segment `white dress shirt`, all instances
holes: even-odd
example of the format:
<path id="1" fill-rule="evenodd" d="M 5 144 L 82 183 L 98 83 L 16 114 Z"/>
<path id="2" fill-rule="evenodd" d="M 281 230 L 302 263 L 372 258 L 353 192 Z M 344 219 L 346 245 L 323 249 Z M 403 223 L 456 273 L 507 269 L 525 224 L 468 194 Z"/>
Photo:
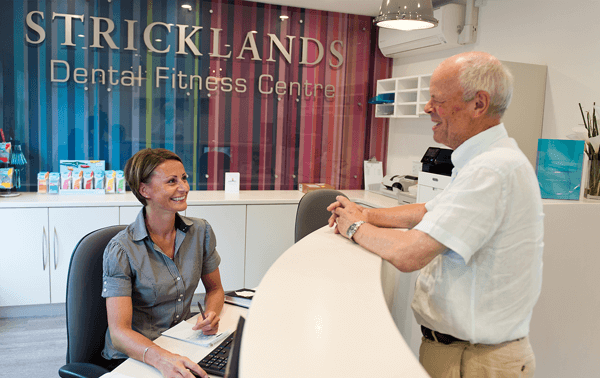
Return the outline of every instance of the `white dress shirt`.
<path id="1" fill-rule="evenodd" d="M 454 151 L 451 158 L 454 165 L 451 182 L 444 191 L 426 204 L 427 211 L 422 220 L 415 228 L 428 234 L 449 248 L 422 269 L 417 280 L 412 306 L 417 322 L 433 330 L 475 343 L 495 344 L 523 337 L 528 334 L 532 310 L 540 294 L 542 278 L 543 224 L 543 210 L 538 181 L 531 165 L 514 140 L 508 137 L 504 124 L 499 124 L 467 140 Z"/>

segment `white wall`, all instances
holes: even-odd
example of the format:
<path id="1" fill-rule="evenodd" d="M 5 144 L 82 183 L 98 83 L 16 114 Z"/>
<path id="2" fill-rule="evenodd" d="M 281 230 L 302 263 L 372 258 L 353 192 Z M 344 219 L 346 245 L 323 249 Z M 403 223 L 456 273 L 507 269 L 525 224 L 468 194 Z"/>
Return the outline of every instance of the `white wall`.
<path id="1" fill-rule="evenodd" d="M 548 65 L 548 70 L 542 138 L 562 139 L 572 132 L 572 128 L 582 124 L 578 103 L 582 104 L 584 110 L 591 110 L 593 101 L 600 103 L 600 0 L 585 0 L 573 2 L 565 0 L 487 0 L 479 10 L 478 42 L 467 46 L 403 59 L 394 59 L 393 77 L 430 73 L 445 58 L 464 51 L 486 51 L 505 61 Z M 428 146 L 440 146 L 433 141 L 430 121 L 428 117 L 414 120 L 390 119 L 390 128 L 387 169 L 385 173 L 406 174 L 411 173 L 413 160 L 420 160 Z"/>

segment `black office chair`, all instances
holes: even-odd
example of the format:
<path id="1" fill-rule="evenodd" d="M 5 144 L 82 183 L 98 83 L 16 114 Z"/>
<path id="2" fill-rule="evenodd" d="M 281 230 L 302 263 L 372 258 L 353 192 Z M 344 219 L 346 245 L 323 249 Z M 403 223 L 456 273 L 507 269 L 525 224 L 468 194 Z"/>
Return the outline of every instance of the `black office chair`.
<path id="1" fill-rule="evenodd" d="M 295 243 L 310 233 L 326 225 L 331 215 L 327 210 L 328 205 L 336 201 L 336 197 L 341 195 L 347 198 L 342 192 L 331 189 L 319 189 L 307 193 L 302 197 L 298 205 L 295 227 Z"/>
<path id="2" fill-rule="evenodd" d="M 104 228 L 91 232 L 82 238 L 74 249 L 69 265 L 66 295 L 66 319 L 68 346 L 65 365 L 59 369 L 59 376 L 63 378 L 96 378 L 110 371 L 104 366 L 104 360 L 101 356 L 105 341 L 105 333 L 108 327 L 105 299 L 101 296 L 103 268 L 103 253 L 109 241 L 126 226 L 119 225 Z"/>

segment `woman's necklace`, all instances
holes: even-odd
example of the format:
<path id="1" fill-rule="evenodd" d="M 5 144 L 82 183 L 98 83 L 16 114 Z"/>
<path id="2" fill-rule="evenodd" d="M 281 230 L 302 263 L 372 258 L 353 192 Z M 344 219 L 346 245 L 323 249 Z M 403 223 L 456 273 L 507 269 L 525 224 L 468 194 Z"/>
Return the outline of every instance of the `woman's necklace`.
<path id="1" fill-rule="evenodd" d="M 168 256 L 169 258 L 173 259 L 174 255 L 175 247 L 175 235 L 176 231 L 174 227 L 166 238 L 163 238 L 159 235 L 155 233 L 146 225 L 148 232 L 153 243 L 157 244 L 164 254 Z"/>

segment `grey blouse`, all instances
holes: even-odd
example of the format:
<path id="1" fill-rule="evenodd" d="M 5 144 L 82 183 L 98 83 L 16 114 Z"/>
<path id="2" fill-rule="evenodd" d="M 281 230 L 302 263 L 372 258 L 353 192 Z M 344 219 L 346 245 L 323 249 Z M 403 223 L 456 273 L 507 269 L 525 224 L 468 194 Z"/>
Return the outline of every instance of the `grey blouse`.
<path id="1" fill-rule="evenodd" d="M 216 250 L 215 236 L 209 223 L 202 219 L 182 217 L 177 213 L 175 223 L 176 229 L 175 254 L 172 260 L 162 252 L 158 246 L 153 243 L 147 231 L 144 220 L 144 209 L 142 209 L 133 223 L 114 237 L 106 247 L 103 258 L 103 298 L 112 297 L 127 296 L 131 297 L 133 306 L 132 329 L 153 340 L 160 336 L 161 332 L 190 317 L 190 307 L 193 295 L 202 276 L 212 272 L 219 267 L 221 259 Z M 114 348 L 108 329 L 105 338 L 105 346 L 102 354 L 105 359 L 125 358 L 129 357 Z"/>

